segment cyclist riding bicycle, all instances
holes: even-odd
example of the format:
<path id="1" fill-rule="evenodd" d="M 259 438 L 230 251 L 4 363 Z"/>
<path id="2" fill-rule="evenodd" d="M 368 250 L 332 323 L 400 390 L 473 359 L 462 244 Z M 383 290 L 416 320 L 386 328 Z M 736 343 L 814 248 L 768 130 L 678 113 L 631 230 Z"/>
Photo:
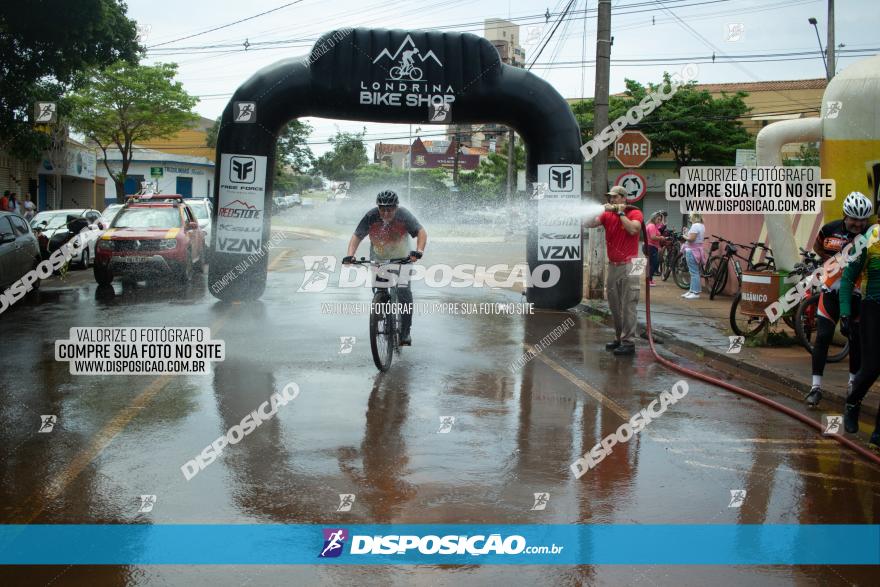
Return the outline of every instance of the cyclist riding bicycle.
<path id="1" fill-rule="evenodd" d="M 880 227 L 874 225 L 867 233 L 867 246 L 856 259 L 849 263 L 843 273 L 840 288 L 840 312 L 841 332 L 848 335 L 851 328 L 850 317 L 853 315 L 851 301 L 855 301 L 855 292 L 857 280 L 864 270 L 864 291 L 860 305 L 859 330 L 862 358 L 860 369 L 851 384 L 846 399 L 844 414 L 844 428 L 849 433 L 858 433 L 860 407 L 863 399 L 880 374 Z M 880 449 L 880 411 L 878 411 L 874 430 L 869 443 Z"/>
<path id="2" fill-rule="evenodd" d="M 822 380 L 829 347 L 834 335 L 843 300 L 840 294 L 842 269 L 833 273 L 824 275 L 817 311 L 817 325 L 816 340 L 812 355 L 812 388 L 805 398 L 806 403 L 813 408 L 822 400 Z M 845 198 L 843 205 L 844 218 L 825 224 L 819 231 L 813 248 L 823 262 L 841 251 L 859 235 L 864 234 L 868 225 L 868 219 L 873 213 L 873 206 L 870 200 L 859 192 L 853 192 Z M 851 385 L 861 365 L 861 351 L 860 338 L 857 332 L 848 336 L 850 348 L 849 357 L 849 385 Z M 859 319 L 860 293 L 857 287 L 847 302 L 851 309 L 847 314 L 854 323 Z"/>
<path id="3" fill-rule="evenodd" d="M 376 199 L 377 207 L 368 211 L 360 221 L 353 234 L 348 245 L 347 256 L 343 258 L 343 264 L 350 264 L 355 261 L 355 254 L 359 245 L 365 237 L 370 236 L 370 259 L 375 260 L 384 260 L 408 257 L 413 261 L 422 258 L 427 240 L 427 233 L 413 214 L 405 208 L 399 206 L 399 197 L 394 191 L 387 190 L 379 193 Z M 411 330 L 413 297 L 410 286 L 401 286 L 398 290 L 399 301 L 406 306 L 401 315 L 401 331 L 400 346 L 411 345 L 410 328 Z M 417 237 L 416 249 L 412 251 L 409 236 Z M 403 278 L 403 272 L 408 270 L 408 266 L 401 266 L 400 271 Z M 408 283 L 408 279 L 402 279 L 403 283 Z"/>

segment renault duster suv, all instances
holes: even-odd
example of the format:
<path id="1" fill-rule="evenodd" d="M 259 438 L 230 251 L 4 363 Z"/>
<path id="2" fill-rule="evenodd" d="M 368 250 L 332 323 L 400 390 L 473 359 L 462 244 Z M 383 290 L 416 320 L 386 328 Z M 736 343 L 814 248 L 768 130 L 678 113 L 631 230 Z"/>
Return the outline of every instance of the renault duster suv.
<path id="1" fill-rule="evenodd" d="M 119 211 L 108 229 L 97 242 L 94 267 L 95 279 L 99 285 L 109 285 L 116 276 L 140 279 L 169 275 L 187 283 L 191 279 L 194 271 L 202 272 L 205 259 L 205 235 L 192 211 L 179 195 L 160 195 L 134 197 Z"/>

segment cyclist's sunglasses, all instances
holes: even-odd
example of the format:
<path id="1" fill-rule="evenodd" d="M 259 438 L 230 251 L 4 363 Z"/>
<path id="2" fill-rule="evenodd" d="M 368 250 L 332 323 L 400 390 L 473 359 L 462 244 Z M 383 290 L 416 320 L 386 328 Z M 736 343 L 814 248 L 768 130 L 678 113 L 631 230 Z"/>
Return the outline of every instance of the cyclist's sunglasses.
<path id="1" fill-rule="evenodd" d="M 397 208 L 397 205 L 378 205 L 378 208 L 387 210 Z"/>

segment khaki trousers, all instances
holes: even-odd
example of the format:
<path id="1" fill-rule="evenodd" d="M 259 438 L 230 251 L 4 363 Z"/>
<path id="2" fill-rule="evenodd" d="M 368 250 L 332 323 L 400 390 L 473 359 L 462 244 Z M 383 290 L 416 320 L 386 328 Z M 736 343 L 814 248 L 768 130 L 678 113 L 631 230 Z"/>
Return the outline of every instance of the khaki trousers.
<path id="1" fill-rule="evenodd" d="M 640 294 L 640 278 L 636 275 L 630 275 L 633 266 L 631 261 L 623 265 L 608 263 L 606 283 L 606 294 L 613 320 L 617 340 L 625 345 L 635 345 L 637 321 L 637 310 Z"/>

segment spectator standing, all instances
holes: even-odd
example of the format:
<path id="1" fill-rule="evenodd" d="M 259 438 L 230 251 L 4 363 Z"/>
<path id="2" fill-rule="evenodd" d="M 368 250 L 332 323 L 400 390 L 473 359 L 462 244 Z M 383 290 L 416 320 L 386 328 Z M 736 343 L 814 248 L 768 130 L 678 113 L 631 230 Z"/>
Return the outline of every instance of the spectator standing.
<path id="1" fill-rule="evenodd" d="M 36 207 L 31 199 L 31 195 L 27 194 L 24 200 L 21 205 L 23 217 L 29 222 L 35 216 L 36 212 Z"/>
<path id="2" fill-rule="evenodd" d="M 586 225 L 590 227 L 604 226 L 605 230 L 606 247 L 609 266 L 606 275 L 606 293 L 615 328 L 615 340 L 606 344 L 606 348 L 618 356 L 632 355 L 635 351 L 635 342 L 637 319 L 637 311 L 640 289 L 639 277 L 633 274 L 632 259 L 638 256 L 639 235 L 643 219 L 642 212 L 637 208 L 626 204 L 627 191 L 622 186 L 614 186 L 606 195 L 608 200 L 602 213 Z"/>
<path id="3" fill-rule="evenodd" d="M 705 228 L 702 222 L 702 215 L 693 212 L 690 216 L 691 225 L 686 235 L 686 241 L 682 246 L 690 275 L 690 290 L 681 296 L 687 300 L 695 299 L 699 299 L 701 291 L 701 267 L 704 262 L 704 257 L 703 244 L 705 233 Z"/>

